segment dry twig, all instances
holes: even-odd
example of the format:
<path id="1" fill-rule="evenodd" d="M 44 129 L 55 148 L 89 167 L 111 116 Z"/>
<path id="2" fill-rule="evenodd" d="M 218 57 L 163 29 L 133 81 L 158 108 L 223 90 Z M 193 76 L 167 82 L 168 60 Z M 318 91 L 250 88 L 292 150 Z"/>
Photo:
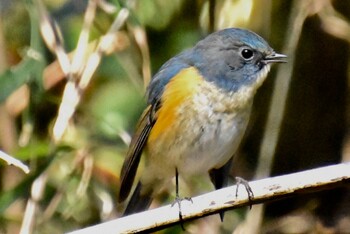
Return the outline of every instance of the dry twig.
<path id="1" fill-rule="evenodd" d="M 4 160 L 9 165 L 15 165 L 13 166 L 17 167 L 27 174 L 30 172 L 30 171 L 27 165 L 23 164 L 22 162 L 15 158 L 11 156 L 0 150 L 0 159 Z"/>
<path id="2" fill-rule="evenodd" d="M 333 188 L 350 182 L 350 163 L 345 163 L 301 172 L 254 181 L 249 183 L 254 193 L 254 198 L 251 203 L 256 204 L 268 201 L 272 201 L 287 197 L 299 195 L 303 193 L 319 191 Z M 101 233 L 130 233 L 149 232 L 166 228 L 167 227 L 179 223 L 179 218 L 177 206 L 168 205 L 163 207 L 143 212 L 114 220 L 90 227 L 72 232 L 70 234 Z M 232 186 L 193 198 L 191 202 L 184 201 L 182 207 L 183 221 L 191 220 L 223 211 L 236 208 L 250 205 L 246 191 L 243 187 L 239 189 L 238 195 L 236 198 L 236 186 Z"/>

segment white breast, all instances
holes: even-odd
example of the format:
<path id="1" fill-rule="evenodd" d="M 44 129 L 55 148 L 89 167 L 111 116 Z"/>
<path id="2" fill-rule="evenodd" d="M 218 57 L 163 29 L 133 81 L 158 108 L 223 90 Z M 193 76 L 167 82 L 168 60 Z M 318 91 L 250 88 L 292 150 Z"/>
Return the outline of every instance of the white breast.
<path id="1" fill-rule="evenodd" d="M 147 169 L 149 173 L 155 175 L 162 180 L 165 178 L 174 176 L 175 167 L 177 168 L 181 176 L 207 173 L 211 168 L 218 168 L 224 165 L 234 154 L 240 143 L 247 125 L 251 108 L 253 93 L 256 91 L 249 88 L 243 88 L 236 92 L 227 93 L 219 90 L 212 84 L 205 82 L 198 93 L 185 101 L 179 109 L 174 122 L 171 127 L 171 133 L 164 134 L 158 138 L 155 146 L 148 151 L 148 164 Z"/>
<path id="2" fill-rule="evenodd" d="M 181 142 L 175 151 L 182 153 L 175 157 L 177 162 L 177 168 L 181 174 L 189 175 L 205 173 L 214 168 L 218 168 L 222 166 L 233 156 L 239 145 L 246 129 L 251 108 L 251 100 L 243 108 L 231 106 L 234 102 L 234 98 L 226 95 L 221 96 L 209 97 L 206 95 L 198 95 L 193 101 L 197 107 L 193 116 L 190 120 L 183 120 L 183 124 L 182 129 L 187 129 L 182 133 L 190 131 L 192 133 L 183 135 Z M 188 110 L 185 106 L 184 111 Z M 229 103 L 227 99 L 231 99 Z"/>

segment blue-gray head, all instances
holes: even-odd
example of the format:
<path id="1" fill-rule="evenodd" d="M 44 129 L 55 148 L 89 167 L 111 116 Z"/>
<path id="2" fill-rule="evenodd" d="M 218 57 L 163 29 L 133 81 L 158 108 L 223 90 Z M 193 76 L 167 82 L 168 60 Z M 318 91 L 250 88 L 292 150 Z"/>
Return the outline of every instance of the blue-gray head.
<path id="1" fill-rule="evenodd" d="M 208 36 L 196 44 L 192 52 L 192 56 L 193 63 L 207 80 L 214 82 L 221 88 L 230 91 L 235 91 L 243 86 L 252 85 L 260 85 L 267 74 L 271 63 L 285 62 L 286 56 L 275 52 L 263 38 L 256 34 L 248 30 L 236 28 L 230 28 L 219 31 Z"/>

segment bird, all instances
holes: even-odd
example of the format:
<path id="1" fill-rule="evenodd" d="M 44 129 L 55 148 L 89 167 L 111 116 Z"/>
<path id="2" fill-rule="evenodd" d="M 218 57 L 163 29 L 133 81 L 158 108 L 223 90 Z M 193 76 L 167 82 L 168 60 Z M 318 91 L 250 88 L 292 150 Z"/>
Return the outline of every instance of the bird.
<path id="1" fill-rule="evenodd" d="M 133 186 L 141 156 L 145 157 L 145 167 L 126 207 L 123 216 L 143 211 L 149 207 L 153 197 L 157 195 L 175 176 L 176 180 L 176 197 L 178 197 L 178 176 L 187 181 L 194 176 L 209 174 L 211 180 L 216 190 L 227 186 L 228 175 L 234 154 L 241 142 L 247 126 L 252 106 L 254 95 L 266 78 L 272 64 L 286 62 L 286 55 L 276 53 L 264 39 L 250 30 L 239 28 L 228 28 L 213 33 L 207 36 L 192 47 L 168 60 L 152 78 L 146 90 L 147 106 L 141 116 L 135 130 L 122 167 L 120 177 L 120 187 L 118 200 L 121 204 L 128 198 Z"/>

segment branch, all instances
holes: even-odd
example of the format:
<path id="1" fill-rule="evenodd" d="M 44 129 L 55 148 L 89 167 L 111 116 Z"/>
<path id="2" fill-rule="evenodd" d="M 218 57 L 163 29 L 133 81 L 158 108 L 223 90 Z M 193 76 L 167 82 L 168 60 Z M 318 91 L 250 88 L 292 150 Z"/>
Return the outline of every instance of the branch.
<path id="1" fill-rule="evenodd" d="M 26 165 L 19 160 L 11 156 L 0 150 L 0 159 L 1 159 L 7 162 L 8 165 L 12 165 L 20 169 L 27 174 L 30 172 L 30 171 L 27 165 Z"/>
<path id="2" fill-rule="evenodd" d="M 340 186 L 350 182 L 350 162 L 336 165 L 324 167 L 286 175 L 273 177 L 255 181 L 249 182 L 250 187 L 254 193 L 253 204 L 262 203 L 268 201 L 274 201 L 282 198 L 299 195 L 299 194 L 325 190 Z M 163 207 L 143 212 L 114 220 L 69 233 L 72 234 L 103 233 L 137 233 L 146 231 L 149 232 L 162 229 L 169 226 L 179 223 L 179 214 L 178 206 L 167 205 Z M 248 199 L 247 193 L 243 185 L 239 187 L 238 195 L 236 198 L 236 186 L 231 186 L 192 198 L 192 202 L 183 200 L 182 205 L 182 213 L 184 221 L 198 218 L 227 210 L 250 205 Z"/>

